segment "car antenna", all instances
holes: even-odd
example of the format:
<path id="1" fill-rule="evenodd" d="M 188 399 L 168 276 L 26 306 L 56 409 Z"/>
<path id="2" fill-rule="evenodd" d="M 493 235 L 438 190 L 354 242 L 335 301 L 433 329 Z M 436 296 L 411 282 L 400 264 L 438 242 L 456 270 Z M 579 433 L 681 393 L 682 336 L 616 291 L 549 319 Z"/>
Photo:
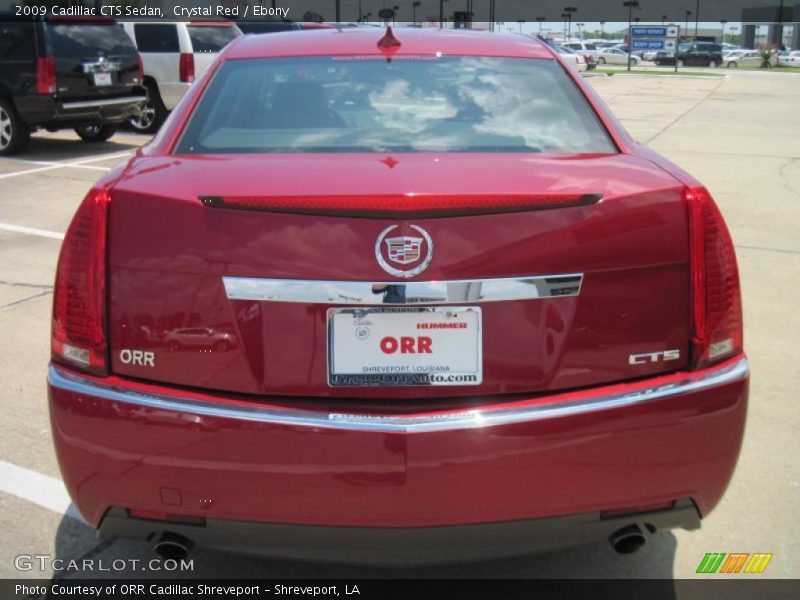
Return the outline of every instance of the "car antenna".
<path id="1" fill-rule="evenodd" d="M 377 43 L 379 50 L 385 54 L 387 62 L 391 62 L 393 53 L 397 52 L 402 43 L 395 37 L 391 26 L 387 26 L 385 34 Z"/>

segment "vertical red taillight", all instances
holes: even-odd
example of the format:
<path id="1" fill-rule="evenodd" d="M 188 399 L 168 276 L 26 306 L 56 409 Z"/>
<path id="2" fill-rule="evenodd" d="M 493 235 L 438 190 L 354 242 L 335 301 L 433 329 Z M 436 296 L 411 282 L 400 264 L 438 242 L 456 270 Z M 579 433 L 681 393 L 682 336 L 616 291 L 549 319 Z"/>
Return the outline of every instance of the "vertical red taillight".
<path id="1" fill-rule="evenodd" d="M 52 329 L 52 355 L 54 359 L 97 374 L 107 374 L 107 355 L 105 314 L 107 221 L 110 197 L 107 190 L 96 188 L 90 191 L 78 209 L 66 233 L 59 258 L 55 282 Z"/>
<path id="2" fill-rule="evenodd" d="M 194 81 L 195 75 L 194 57 L 192 53 L 181 53 L 179 60 L 179 75 L 180 81 L 190 83 Z"/>
<path id="3" fill-rule="evenodd" d="M 684 195 L 689 215 L 693 319 L 693 364 L 695 368 L 704 368 L 743 351 L 743 325 L 739 279 L 735 253 L 731 237 L 720 212 L 710 195 L 704 188 L 686 188 Z"/>
<path id="4" fill-rule="evenodd" d="M 40 94 L 54 94 L 56 91 L 56 76 L 55 61 L 53 57 L 39 57 L 37 60 L 37 92 Z"/>

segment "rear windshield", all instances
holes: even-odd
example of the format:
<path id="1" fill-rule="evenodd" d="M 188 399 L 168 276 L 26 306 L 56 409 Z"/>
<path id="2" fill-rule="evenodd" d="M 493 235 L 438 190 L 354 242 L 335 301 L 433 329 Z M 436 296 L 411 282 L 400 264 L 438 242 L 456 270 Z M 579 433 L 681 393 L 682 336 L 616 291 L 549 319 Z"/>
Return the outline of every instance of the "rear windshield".
<path id="1" fill-rule="evenodd" d="M 309 152 L 485 152 L 610 153 L 616 150 L 585 98 L 560 65 L 554 60 L 472 57 L 412 58 L 387 61 L 382 57 L 317 57 L 232 60 L 224 63 L 214 77 L 191 118 L 177 148 L 178 153 Z"/>
<path id="2" fill-rule="evenodd" d="M 192 43 L 193 52 L 218 52 L 228 43 L 240 35 L 240 32 L 232 26 L 227 26 L 190 25 L 186 27 Z"/>
<path id="3" fill-rule="evenodd" d="M 47 23 L 49 35 L 52 44 L 54 56 L 71 58 L 94 57 L 101 53 L 106 56 L 115 55 L 135 55 L 136 51 L 134 45 L 120 24 L 74 23 Z"/>

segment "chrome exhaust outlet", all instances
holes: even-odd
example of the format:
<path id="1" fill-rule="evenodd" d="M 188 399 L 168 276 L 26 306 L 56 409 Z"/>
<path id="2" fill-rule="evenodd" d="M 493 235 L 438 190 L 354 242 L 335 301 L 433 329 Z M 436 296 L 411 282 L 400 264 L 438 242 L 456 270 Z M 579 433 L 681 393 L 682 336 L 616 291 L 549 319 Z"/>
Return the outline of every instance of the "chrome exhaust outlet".
<path id="1" fill-rule="evenodd" d="M 643 530 L 638 525 L 634 524 L 618 530 L 609 537 L 609 541 L 614 550 L 619 554 L 630 554 L 636 552 L 645 545 L 647 538 Z"/>
<path id="2" fill-rule="evenodd" d="M 193 542 L 187 538 L 179 534 L 167 531 L 158 534 L 154 543 L 154 550 L 159 557 L 163 560 L 169 559 L 179 561 L 187 558 L 194 546 Z"/>

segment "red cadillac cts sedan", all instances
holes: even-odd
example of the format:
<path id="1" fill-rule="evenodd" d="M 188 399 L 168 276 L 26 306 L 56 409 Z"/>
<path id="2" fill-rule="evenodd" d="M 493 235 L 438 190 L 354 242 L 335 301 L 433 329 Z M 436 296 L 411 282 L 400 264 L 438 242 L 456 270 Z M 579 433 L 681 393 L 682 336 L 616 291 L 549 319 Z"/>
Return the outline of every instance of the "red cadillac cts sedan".
<path id="1" fill-rule="evenodd" d="M 49 392 L 54 440 L 64 480 L 77 508 L 102 538 L 121 536 L 151 541 L 162 555 L 181 556 L 193 545 L 269 555 L 403 564 L 509 555 L 607 538 L 619 552 L 632 552 L 657 530 L 695 527 L 718 503 L 734 471 L 744 430 L 748 388 L 737 265 L 730 236 L 712 197 L 694 178 L 631 138 L 577 74 L 537 39 L 466 32 L 351 28 L 244 37 L 231 43 L 186 95 L 155 139 L 95 185 L 79 208 L 63 242 L 55 286 Z"/>

